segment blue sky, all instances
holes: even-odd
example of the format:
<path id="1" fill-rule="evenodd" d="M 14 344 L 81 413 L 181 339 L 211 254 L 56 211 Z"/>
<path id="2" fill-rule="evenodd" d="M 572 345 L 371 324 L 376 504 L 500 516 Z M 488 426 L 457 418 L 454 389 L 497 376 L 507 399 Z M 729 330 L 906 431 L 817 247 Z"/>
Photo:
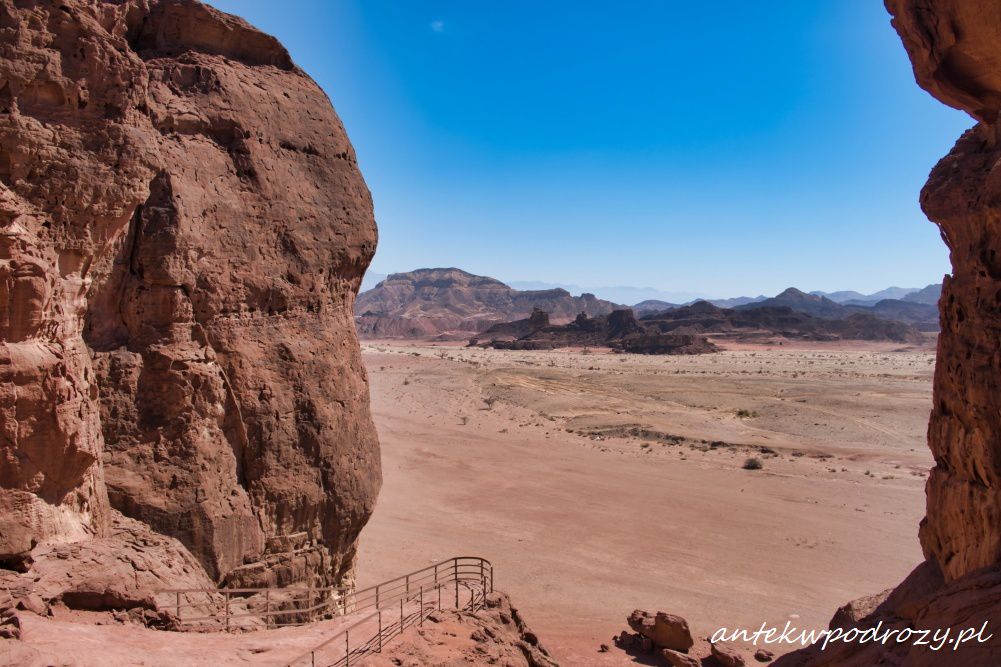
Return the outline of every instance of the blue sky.
<path id="1" fill-rule="evenodd" d="M 906 55 L 880 2 L 864 0 L 680 3 L 663 1 L 577 2 L 497 0 L 216 0 L 212 3 L 279 37 L 300 66 L 326 90 L 347 128 L 375 202 L 381 240 L 371 271 L 385 273 L 429 266 L 454 266 L 498 278 L 584 285 L 632 285 L 718 296 L 777 292 L 793 284 L 804 289 L 873 291 L 890 285 L 923 286 L 949 271 L 946 247 L 918 207 L 918 193 L 931 167 L 973 122 L 967 115 L 939 104 L 916 86 Z"/>

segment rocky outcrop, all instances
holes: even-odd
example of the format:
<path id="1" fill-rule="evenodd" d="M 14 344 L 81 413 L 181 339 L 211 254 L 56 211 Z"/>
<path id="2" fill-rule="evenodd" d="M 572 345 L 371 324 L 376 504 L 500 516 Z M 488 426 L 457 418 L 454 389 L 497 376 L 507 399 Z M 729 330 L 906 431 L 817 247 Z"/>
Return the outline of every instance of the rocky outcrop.
<path id="1" fill-rule="evenodd" d="M 15 599 L 38 599 L 84 610 L 126 610 L 135 608 L 156 611 L 160 604 L 168 605 L 175 602 L 175 595 L 155 592 L 160 589 L 179 588 L 211 588 L 213 584 L 197 561 L 179 541 L 154 532 L 143 523 L 123 517 L 112 509 L 105 536 L 71 543 L 43 543 L 31 553 L 30 569 L 23 574 L 0 570 L 0 586 Z M 192 597 L 199 604 L 205 604 L 205 595 Z"/>
<path id="2" fill-rule="evenodd" d="M 662 334 L 649 330 L 636 320 L 632 311 L 628 309 L 614 311 L 607 315 L 592 318 L 581 312 L 574 321 L 564 325 L 551 325 L 547 314 L 538 310 L 528 319 L 495 325 L 470 340 L 469 345 L 517 350 L 548 350 L 566 347 L 607 347 L 621 351 L 648 354 L 696 354 L 719 351 L 716 347 L 702 336 L 676 334 Z"/>
<path id="3" fill-rule="evenodd" d="M 357 535 L 370 513 L 380 482 L 378 446 L 368 407 L 367 383 L 352 322 L 355 295 L 376 244 L 371 200 L 343 127 L 322 90 L 296 67 L 281 44 L 242 21 L 192 0 L 0 2 L 0 377 L 0 560 L 21 561 L 34 544 L 107 536 L 111 506 L 186 545 L 213 579 L 240 582 L 245 566 L 276 561 L 298 578 L 321 583 L 350 580 Z M 301 558 L 265 545 L 304 532 L 314 556 Z M 270 580 L 251 566 L 250 581 Z"/>
<path id="4" fill-rule="evenodd" d="M 1001 107 L 1001 8 L 996 3 L 971 1 L 921 2 L 916 0 L 887 3 L 912 62 L 918 83 L 944 103 L 966 110 L 981 122 L 961 137 L 950 154 L 933 169 L 920 197 L 923 210 L 940 228 L 951 253 L 953 273 L 944 280 L 940 302 L 942 326 L 934 385 L 934 401 L 928 440 L 936 461 L 928 482 L 927 516 L 920 532 L 925 555 L 939 566 L 948 582 L 980 568 L 1001 563 L 1001 364 L 996 353 L 1001 346 L 1001 188 L 997 167 L 1000 156 L 998 111 Z"/>
<path id="5" fill-rule="evenodd" d="M 652 334 L 639 334 L 626 337 L 617 344 L 615 348 L 627 353 L 663 355 L 689 355 L 719 352 L 719 347 L 710 341 L 706 337 L 692 334 L 666 333 L 654 333 Z"/>
<path id="6" fill-rule="evenodd" d="M 405 630 L 402 635 L 380 653 L 362 658 L 359 664 L 369 667 L 392 667 L 400 665 L 439 667 L 468 664 L 485 665 L 505 665 L 513 667 L 559 667 L 557 663 L 529 628 L 506 594 L 495 592 L 488 595 L 483 609 L 474 612 L 464 611 L 433 611 L 422 625 Z"/>
<path id="7" fill-rule="evenodd" d="M 1001 178 L 998 166 L 1001 162 L 1001 4 L 986 0 L 886 0 L 893 22 L 911 59 L 918 84 L 944 103 L 969 112 L 978 122 L 933 169 L 921 194 L 922 209 L 939 227 L 951 253 L 952 273 L 944 279 L 940 301 L 941 325 L 928 441 L 936 462 L 927 481 L 926 517 L 920 527 L 920 539 L 926 560 L 870 614 L 858 622 L 859 627 L 933 628 L 953 628 L 953 633 L 988 622 L 988 636 L 1001 624 L 1001 356 Z M 843 644 L 823 652 L 816 648 L 782 657 L 776 665 L 862 665 L 881 664 L 986 666 L 997 664 L 997 637 L 987 642 L 976 640 L 937 652 L 910 642 L 890 644 Z"/>
<path id="8" fill-rule="evenodd" d="M 519 291 L 491 277 L 477 276 L 455 268 L 441 269 L 421 269 L 406 273 L 392 274 L 374 288 L 359 295 L 356 307 L 356 325 L 360 336 L 368 338 L 429 338 L 441 336 L 462 340 L 495 324 L 529 317 L 535 309 L 546 311 L 553 320 L 566 322 L 582 312 L 592 317 L 610 313 L 617 306 L 586 293 L 576 297 L 562 289 Z"/>
<path id="9" fill-rule="evenodd" d="M 627 623 L 634 631 L 651 640 L 656 647 L 669 649 L 675 651 L 686 652 L 691 649 L 694 643 L 687 621 L 682 617 L 660 611 L 654 614 L 641 610 L 634 610 L 627 619 Z"/>

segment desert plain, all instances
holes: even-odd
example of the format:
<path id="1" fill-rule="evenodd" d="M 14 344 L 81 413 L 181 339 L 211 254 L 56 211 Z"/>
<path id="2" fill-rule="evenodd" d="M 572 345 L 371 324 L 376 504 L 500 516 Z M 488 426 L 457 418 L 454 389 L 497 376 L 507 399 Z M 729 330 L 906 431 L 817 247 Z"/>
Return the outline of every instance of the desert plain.
<path id="1" fill-rule="evenodd" d="M 924 512 L 924 480 L 933 460 L 925 443 L 935 354 L 933 339 L 925 345 L 903 346 L 880 342 L 729 344 L 722 353 L 690 356 L 642 356 L 596 350 L 518 351 L 485 350 L 444 343 L 363 341 L 363 355 L 371 384 L 372 409 L 382 446 L 384 486 L 360 543 L 358 586 L 365 586 L 452 555 L 479 555 L 494 562 L 497 588 L 507 592 L 557 660 L 568 665 L 622 664 L 630 659 L 610 642 L 633 609 L 663 610 L 686 617 L 695 636 L 706 637 L 719 627 L 758 629 L 762 625 L 823 629 L 839 604 L 893 586 L 923 560 L 915 529 Z M 770 646 L 777 654 L 796 648 Z M 761 467 L 747 470 L 749 458 Z"/>

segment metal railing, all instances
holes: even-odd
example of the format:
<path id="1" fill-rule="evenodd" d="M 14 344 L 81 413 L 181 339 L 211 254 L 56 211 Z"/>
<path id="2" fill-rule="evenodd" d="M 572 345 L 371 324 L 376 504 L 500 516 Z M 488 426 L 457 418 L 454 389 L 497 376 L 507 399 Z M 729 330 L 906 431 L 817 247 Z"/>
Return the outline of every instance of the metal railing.
<path id="1" fill-rule="evenodd" d="M 330 667 L 349 667 L 353 662 L 370 653 L 381 652 L 387 641 L 400 634 L 408 627 L 423 623 L 429 614 L 441 609 L 474 610 L 482 607 L 493 588 L 493 569 L 490 562 L 480 557 L 455 557 L 445 561 L 359 591 L 349 597 L 356 606 L 347 608 L 349 614 L 371 609 L 375 610 L 288 663 L 287 667 L 317 666 Z"/>
<path id="2" fill-rule="evenodd" d="M 319 588 L 234 588 L 212 589 L 171 589 L 158 591 L 158 607 L 172 613 L 183 629 L 224 631 L 271 628 L 309 623 L 343 614 L 343 601 L 350 590 L 342 587 L 323 587 Z"/>
<path id="3" fill-rule="evenodd" d="M 158 607 L 172 613 L 184 629 L 227 631 L 269 628 L 310 623 L 338 617 L 373 611 L 287 664 L 296 666 L 323 664 L 329 666 L 346 667 L 365 654 L 381 651 L 384 643 L 416 623 L 422 623 L 429 613 L 441 609 L 476 609 L 482 606 L 493 587 L 493 567 L 489 561 L 480 557 L 458 556 L 354 592 L 344 587 L 286 588 L 178 589 L 160 590 L 157 595 Z"/>

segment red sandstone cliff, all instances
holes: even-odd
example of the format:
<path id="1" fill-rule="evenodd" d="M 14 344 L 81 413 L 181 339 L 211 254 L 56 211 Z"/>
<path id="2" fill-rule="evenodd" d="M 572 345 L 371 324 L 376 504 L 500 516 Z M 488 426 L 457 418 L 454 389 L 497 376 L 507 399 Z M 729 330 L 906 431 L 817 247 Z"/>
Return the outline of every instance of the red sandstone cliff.
<path id="1" fill-rule="evenodd" d="M 814 649 L 787 656 L 776 665 L 870 665 L 875 664 L 997 666 L 1001 626 L 1001 142 L 1001 4 L 991 0 L 885 0 L 912 63 L 918 84 L 944 103 L 969 112 L 978 122 L 933 169 L 921 194 L 922 209 L 940 229 L 951 254 L 953 273 L 945 278 L 941 301 L 941 326 L 928 442 L 936 461 L 926 485 L 927 506 L 919 537 L 926 559 L 861 625 L 870 626 L 881 620 L 885 626 L 956 630 L 988 622 L 993 641 L 966 643 L 955 652 L 950 645 L 940 652 L 906 643 L 841 645 L 822 653 Z"/>
<path id="2" fill-rule="evenodd" d="M 111 515 L 116 509 L 185 544 L 213 579 L 251 585 L 306 579 L 325 583 L 350 578 L 357 536 L 369 515 L 380 484 L 378 448 L 352 315 L 355 295 L 377 243 L 372 203 L 345 132 L 323 91 L 294 64 L 280 43 L 237 19 L 192 0 L 56 1 L 0 0 L 0 542 L 0 560 L 23 567 L 34 544 L 113 536 Z"/>

